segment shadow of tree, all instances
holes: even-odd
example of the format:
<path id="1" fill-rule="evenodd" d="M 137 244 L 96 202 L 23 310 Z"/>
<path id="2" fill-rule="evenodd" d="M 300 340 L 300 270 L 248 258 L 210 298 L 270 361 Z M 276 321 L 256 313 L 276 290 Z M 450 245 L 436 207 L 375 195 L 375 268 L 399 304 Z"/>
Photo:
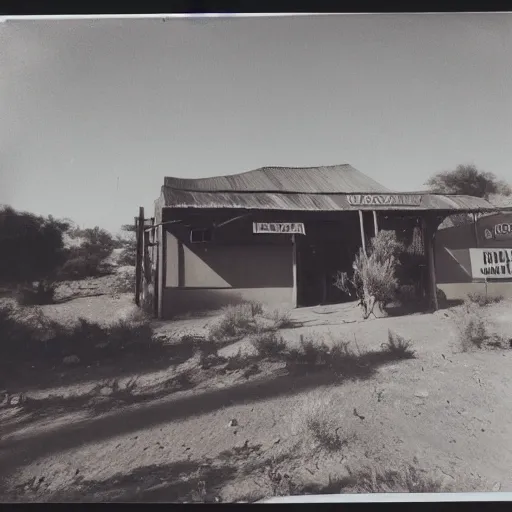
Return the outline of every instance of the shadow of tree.
<path id="1" fill-rule="evenodd" d="M 187 394 L 178 398 L 160 401 L 148 405 L 142 404 L 138 407 L 118 411 L 114 413 L 65 425 L 59 428 L 48 431 L 42 431 L 12 440 L 0 441 L 0 475 L 13 472 L 25 463 L 60 452 L 165 423 L 186 419 L 209 413 L 228 406 L 272 399 L 277 397 L 294 396 L 309 389 L 342 383 L 347 380 L 367 379 L 373 376 L 379 366 L 401 359 L 385 350 L 352 357 L 351 362 L 338 369 L 330 367 L 311 370 L 304 366 L 299 372 L 296 364 L 269 377 L 258 378 L 228 388 L 212 389 L 200 394 Z"/>

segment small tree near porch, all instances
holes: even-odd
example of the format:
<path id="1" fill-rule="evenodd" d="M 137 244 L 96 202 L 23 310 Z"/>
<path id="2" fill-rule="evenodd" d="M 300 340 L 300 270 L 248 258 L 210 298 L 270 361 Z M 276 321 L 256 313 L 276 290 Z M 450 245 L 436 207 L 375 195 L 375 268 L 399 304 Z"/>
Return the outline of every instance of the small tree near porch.
<path id="1" fill-rule="evenodd" d="M 371 241 L 366 252 L 361 247 L 355 258 L 351 276 L 346 272 L 338 271 L 334 284 L 338 288 L 349 295 L 355 294 L 359 300 L 359 304 L 362 308 L 364 320 L 368 318 L 374 313 L 375 305 L 381 310 L 387 304 L 395 298 L 399 285 L 396 270 L 399 264 L 399 255 L 404 249 L 403 244 L 398 241 L 395 232 L 387 231 L 380 231 Z"/>

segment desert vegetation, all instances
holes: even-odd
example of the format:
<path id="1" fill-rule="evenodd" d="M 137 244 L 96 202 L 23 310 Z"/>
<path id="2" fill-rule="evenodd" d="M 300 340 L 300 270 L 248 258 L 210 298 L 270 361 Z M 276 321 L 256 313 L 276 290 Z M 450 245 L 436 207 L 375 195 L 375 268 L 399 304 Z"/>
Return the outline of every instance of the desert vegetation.
<path id="1" fill-rule="evenodd" d="M 349 295 L 355 294 L 362 309 L 364 319 L 369 318 L 374 312 L 374 308 L 377 307 L 382 310 L 386 305 L 396 297 L 399 287 L 399 283 L 396 273 L 399 263 L 399 257 L 404 248 L 397 238 L 395 232 L 385 231 L 380 231 L 371 241 L 366 252 L 361 248 L 355 258 L 353 265 L 353 271 L 351 275 L 345 272 L 338 272 L 334 285 Z"/>

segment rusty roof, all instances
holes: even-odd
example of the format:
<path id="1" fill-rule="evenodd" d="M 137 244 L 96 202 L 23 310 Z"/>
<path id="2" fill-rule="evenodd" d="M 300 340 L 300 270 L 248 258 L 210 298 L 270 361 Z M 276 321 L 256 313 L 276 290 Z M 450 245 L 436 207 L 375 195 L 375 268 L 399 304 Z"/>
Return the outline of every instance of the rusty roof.
<path id="1" fill-rule="evenodd" d="M 204 192 L 261 192 L 313 194 L 318 193 L 329 193 L 388 192 L 389 190 L 374 180 L 347 164 L 339 165 L 311 167 L 265 167 L 234 175 L 195 179 L 188 179 L 168 177 L 164 178 L 164 186 L 177 190 Z"/>
<path id="2" fill-rule="evenodd" d="M 351 201 L 351 194 L 301 194 L 257 192 L 252 193 L 216 192 L 200 192 L 177 190 L 167 187 L 162 187 L 162 204 L 167 207 L 180 208 L 191 208 L 214 209 L 224 208 L 250 210 L 324 211 L 325 212 L 359 210 L 361 207 Z M 425 210 L 468 211 L 490 211 L 496 209 L 484 199 L 467 196 L 454 196 L 420 193 L 418 199 L 418 203 L 414 205 L 401 204 L 397 205 L 384 204 L 371 206 L 371 209 L 380 210 Z M 404 196 L 399 193 L 383 193 L 389 195 Z"/>
<path id="3" fill-rule="evenodd" d="M 372 204 L 370 209 L 399 211 L 410 210 L 440 210 L 457 212 L 498 210 L 492 204 L 481 198 L 466 196 L 431 194 L 427 192 L 393 192 L 349 165 L 342 165 L 311 167 L 264 167 L 243 173 L 225 176 L 195 179 L 165 177 L 160 197 L 155 204 L 157 210 L 163 207 L 201 209 L 223 209 L 310 211 L 327 212 L 356 210 L 361 208 L 354 196 L 373 196 L 377 195 L 407 197 L 416 197 L 415 201 L 398 205 L 396 200 L 390 203 Z"/>

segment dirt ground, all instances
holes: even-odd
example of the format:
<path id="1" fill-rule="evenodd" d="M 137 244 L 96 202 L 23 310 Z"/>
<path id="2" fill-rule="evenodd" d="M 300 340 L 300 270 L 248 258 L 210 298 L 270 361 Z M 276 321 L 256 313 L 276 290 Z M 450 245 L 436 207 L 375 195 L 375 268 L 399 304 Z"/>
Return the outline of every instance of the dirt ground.
<path id="1" fill-rule="evenodd" d="M 260 363 L 258 374 L 247 376 L 240 371 L 218 372 L 214 368 L 199 370 L 197 356 L 191 353 L 177 357 L 174 350 L 183 334 L 204 335 L 215 317 L 155 323 L 156 336 L 167 343 L 170 351 L 153 356 L 128 356 L 88 366 L 20 369 L 20 379 L 9 383 L 9 394 L 24 393 L 19 407 L 0 407 L 0 473 L 3 501 L 253 501 L 272 494 L 273 484 L 268 471 L 289 475 L 289 481 L 323 485 L 333 477 L 341 479 L 364 467 L 398 468 L 409 463 L 424 469 L 452 491 L 512 491 L 512 380 L 509 375 L 512 351 L 500 349 L 462 352 L 457 342 L 455 310 L 363 321 L 355 304 L 294 310 L 294 327 L 280 331 L 289 346 L 298 345 L 301 335 L 325 340 L 345 339 L 356 352 L 379 351 L 390 329 L 413 342 L 416 358 L 373 365 L 354 380 L 328 373 L 290 374 L 281 361 Z M 46 314 L 66 321 L 81 316 L 106 322 L 131 312 L 130 295 L 106 296 L 82 298 L 43 308 Z M 310 404 L 324 404 L 345 439 L 341 449 L 330 453 L 305 440 L 299 426 Z M 511 302 L 503 302 L 486 308 L 490 327 L 501 336 L 512 336 Z M 226 356 L 253 349 L 246 339 L 221 348 L 220 354 Z M 119 390 L 113 392 L 105 382 L 118 378 Z M 122 392 L 136 378 L 136 392 Z"/>

